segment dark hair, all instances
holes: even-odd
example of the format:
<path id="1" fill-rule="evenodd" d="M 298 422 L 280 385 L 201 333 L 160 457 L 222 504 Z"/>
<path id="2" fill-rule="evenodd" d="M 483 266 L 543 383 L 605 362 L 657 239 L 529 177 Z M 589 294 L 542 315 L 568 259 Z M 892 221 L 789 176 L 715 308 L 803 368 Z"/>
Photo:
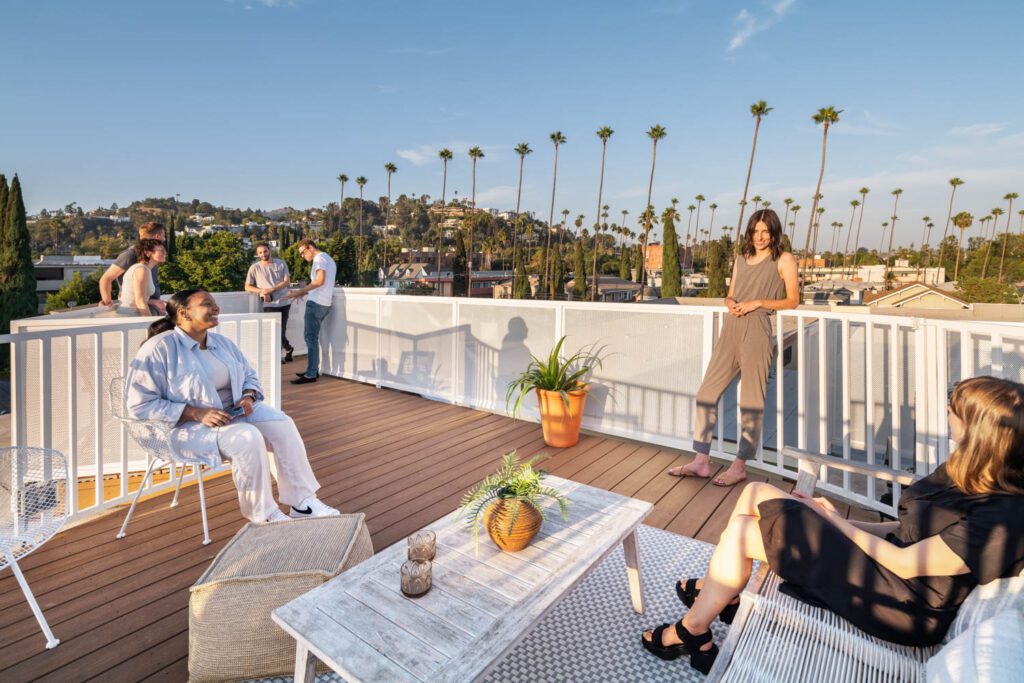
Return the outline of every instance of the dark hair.
<path id="1" fill-rule="evenodd" d="M 159 248 L 166 249 L 164 241 L 150 238 L 140 238 L 134 246 L 137 262 L 146 262 L 151 254 Z"/>
<path id="2" fill-rule="evenodd" d="M 150 238 L 158 232 L 165 232 L 165 227 L 162 223 L 156 222 L 149 222 L 140 226 L 138 230 L 140 238 Z"/>
<path id="3" fill-rule="evenodd" d="M 270 248 L 270 247 L 267 242 L 259 242 L 254 245 L 254 250 L 258 250 L 260 247 L 264 247 L 268 249 L 269 252 Z"/>
<path id="4" fill-rule="evenodd" d="M 149 326 L 147 339 L 162 333 L 173 329 L 177 324 L 177 319 L 179 311 L 187 307 L 188 301 L 195 294 L 206 291 L 201 289 L 190 289 L 177 292 L 170 297 L 166 303 L 166 316 L 155 321 Z"/>
<path id="5" fill-rule="evenodd" d="M 753 256 L 756 252 L 753 242 L 753 236 L 758 222 L 764 222 L 769 230 L 771 258 L 776 261 L 782 254 L 782 227 L 781 222 L 776 212 L 770 209 L 762 209 L 755 212 L 750 216 L 743 239 L 741 252 L 743 256 Z"/>
<path id="6" fill-rule="evenodd" d="M 316 248 L 316 246 L 312 239 L 308 238 L 304 238 L 296 243 L 296 249 L 300 249 L 304 247 L 311 248 Z"/>

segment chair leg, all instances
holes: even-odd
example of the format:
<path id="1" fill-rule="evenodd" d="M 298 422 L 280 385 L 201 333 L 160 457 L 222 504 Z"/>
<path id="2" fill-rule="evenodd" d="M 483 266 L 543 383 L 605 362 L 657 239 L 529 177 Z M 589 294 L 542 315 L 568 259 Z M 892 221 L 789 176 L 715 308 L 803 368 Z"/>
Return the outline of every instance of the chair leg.
<path id="1" fill-rule="evenodd" d="M 138 502 L 142 494 L 158 460 L 157 458 L 153 458 L 141 483 L 133 499 L 124 521 L 115 539 L 122 539 L 125 535 L 127 526 Z"/>
<path id="2" fill-rule="evenodd" d="M 170 507 L 177 507 L 181 487 L 185 469 L 183 464 L 178 472 L 177 482 L 174 496 L 170 505 Z M 172 477 L 173 475 L 173 470 L 177 468 L 176 464 L 172 463 Z"/>
<path id="3" fill-rule="evenodd" d="M 47 641 L 46 649 L 54 649 L 60 641 L 55 638 L 25 578 L 22 573 L 18 564 L 11 553 L 5 549 L 5 554 L 8 561 L 26 599 Z"/>
<path id="4" fill-rule="evenodd" d="M 204 538 L 203 545 L 208 545 L 211 541 L 209 534 L 208 527 L 207 513 L 205 503 L 205 497 L 202 472 L 201 467 L 197 465 L 193 467 L 197 475 L 199 491 Z"/>

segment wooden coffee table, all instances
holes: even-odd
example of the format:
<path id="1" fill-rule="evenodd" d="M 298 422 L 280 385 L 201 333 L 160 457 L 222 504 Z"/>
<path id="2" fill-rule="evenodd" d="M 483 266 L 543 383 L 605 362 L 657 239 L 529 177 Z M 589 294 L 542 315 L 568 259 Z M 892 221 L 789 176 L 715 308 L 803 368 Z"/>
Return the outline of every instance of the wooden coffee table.
<path id="1" fill-rule="evenodd" d="M 548 507 L 548 518 L 530 546 L 516 554 L 499 551 L 483 530 L 476 545 L 471 529 L 453 513 L 426 527 L 437 532 L 437 552 L 433 567 L 433 588 L 422 597 L 411 599 L 399 592 L 399 569 L 406 559 L 407 545 L 404 539 L 328 582 L 273 611 L 273 620 L 297 640 L 295 682 L 312 683 L 317 657 L 349 681 L 469 681 L 481 678 L 619 544 L 623 544 L 633 609 L 640 614 L 644 609 L 635 530 L 653 509 L 652 504 L 555 477 L 544 480 L 570 497 L 569 522 L 563 521 L 555 505 Z"/>

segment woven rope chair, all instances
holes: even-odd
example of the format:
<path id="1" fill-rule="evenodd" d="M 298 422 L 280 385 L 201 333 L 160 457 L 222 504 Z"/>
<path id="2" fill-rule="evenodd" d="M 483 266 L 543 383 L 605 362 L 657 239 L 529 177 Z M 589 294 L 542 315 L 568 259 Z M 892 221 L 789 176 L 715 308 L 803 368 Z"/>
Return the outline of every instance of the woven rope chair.
<path id="1" fill-rule="evenodd" d="M 68 486 L 67 464 L 64 455 L 51 449 L 24 447 L 0 447 L 0 570 L 10 566 L 47 641 L 47 650 L 56 647 L 60 641 L 55 638 L 17 562 L 40 547 L 63 527 L 67 516 Z"/>
<path id="2" fill-rule="evenodd" d="M 170 432 L 174 425 L 163 421 L 135 419 L 128 415 L 124 402 L 125 384 L 123 377 L 116 377 L 111 380 L 109 388 L 109 402 L 111 413 L 126 428 L 129 435 L 135 442 L 150 458 L 150 464 L 129 508 L 124 521 L 116 537 L 118 539 L 124 538 L 129 521 L 152 473 L 163 466 L 171 467 L 172 477 L 175 469 L 179 470 L 175 491 L 170 507 L 176 507 L 186 466 L 190 466 L 198 481 L 198 485 L 204 538 L 203 545 L 209 544 L 211 540 L 209 535 L 202 470 L 204 462 L 179 454 L 171 447 Z"/>

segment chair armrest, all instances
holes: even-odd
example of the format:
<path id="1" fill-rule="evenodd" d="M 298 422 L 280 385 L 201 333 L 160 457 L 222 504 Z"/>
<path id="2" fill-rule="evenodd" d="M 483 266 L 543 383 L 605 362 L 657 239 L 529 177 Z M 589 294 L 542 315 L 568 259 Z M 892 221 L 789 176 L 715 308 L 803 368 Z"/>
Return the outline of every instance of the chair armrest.
<path id="1" fill-rule="evenodd" d="M 783 450 L 783 455 L 797 459 L 799 464 L 800 472 L 797 489 L 799 489 L 804 474 L 816 481 L 822 466 L 863 475 L 877 479 L 908 486 L 922 477 L 912 473 L 896 471 L 885 467 L 864 463 L 860 463 L 822 455 L 786 446 Z"/>

